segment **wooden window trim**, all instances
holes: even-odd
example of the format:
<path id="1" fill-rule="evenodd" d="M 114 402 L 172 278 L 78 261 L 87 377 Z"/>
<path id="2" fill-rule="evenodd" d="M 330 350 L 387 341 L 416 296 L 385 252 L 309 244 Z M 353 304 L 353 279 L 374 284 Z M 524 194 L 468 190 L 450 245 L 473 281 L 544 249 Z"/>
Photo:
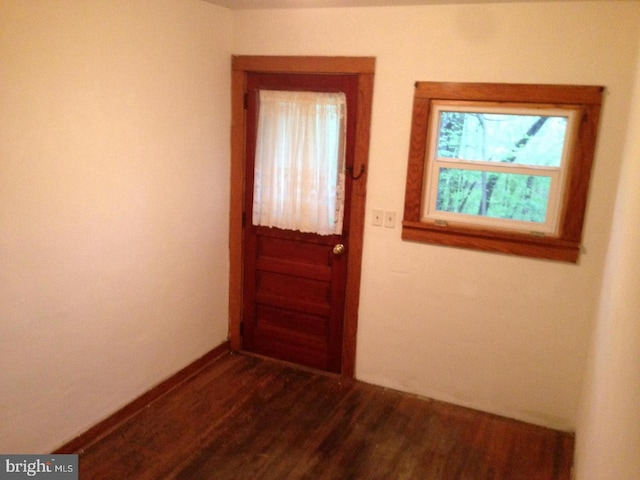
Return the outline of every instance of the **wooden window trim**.
<path id="1" fill-rule="evenodd" d="M 355 361 L 364 225 L 367 171 L 375 63 L 375 57 L 327 57 L 305 56 L 232 56 L 232 97 L 230 223 L 229 245 L 230 263 L 229 294 L 229 338 L 231 349 L 236 351 L 241 349 L 242 291 L 242 228 L 244 205 L 244 147 L 245 125 L 244 97 L 246 76 L 248 72 L 340 74 L 358 75 L 358 108 L 356 124 L 356 147 L 354 163 L 358 171 L 364 172 L 363 180 L 352 183 L 351 220 L 349 234 L 349 252 L 342 351 L 342 375 L 353 377 L 355 372 Z"/>
<path id="2" fill-rule="evenodd" d="M 402 235 L 405 240 L 468 248 L 576 263 L 579 257 L 582 233 L 602 99 L 603 87 L 595 86 L 465 83 L 416 82 L 414 96 Z M 558 236 L 536 236 L 524 233 L 506 231 L 489 227 L 477 227 L 450 222 L 447 226 L 438 225 L 421 219 L 425 173 L 427 168 L 428 126 L 432 100 L 550 104 L 579 107 L 578 127 L 571 151 L 560 211 Z"/>

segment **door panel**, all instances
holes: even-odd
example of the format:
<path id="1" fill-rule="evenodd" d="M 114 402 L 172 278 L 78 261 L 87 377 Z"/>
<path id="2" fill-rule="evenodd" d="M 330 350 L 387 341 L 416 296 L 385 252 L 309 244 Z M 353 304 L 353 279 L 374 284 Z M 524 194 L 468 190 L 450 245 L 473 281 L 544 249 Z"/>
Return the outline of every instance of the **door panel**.
<path id="1" fill-rule="evenodd" d="M 247 77 L 247 98 L 245 206 L 244 248 L 243 327 L 242 347 L 246 350 L 321 369 L 337 372 L 341 370 L 342 344 L 348 252 L 349 217 L 352 185 L 351 175 L 346 174 L 344 227 L 341 235 L 321 235 L 251 225 L 253 197 L 253 173 L 255 152 L 257 115 L 259 109 L 257 92 L 261 89 L 270 89 L 345 92 L 347 96 L 347 139 L 345 164 L 349 169 L 353 164 L 357 92 L 357 76 L 351 75 L 265 74 L 249 73 Z M 337 254 L 332 250 L 337 243 L 345 245 L 345 253 Z"/>
<path id="2" fill-rule="evenodd" d="M 259 227 L 255 231 L 256 245 L 255 266 L 252 273 L 247 272 L 244 346 L 247 350 L 325 370 L 339 371 L 342 331 L 341 312 L 344 307 L 344 289 L 345 257 L 332 254 L 335 236 L 319 239 L 312 235 Z"/>

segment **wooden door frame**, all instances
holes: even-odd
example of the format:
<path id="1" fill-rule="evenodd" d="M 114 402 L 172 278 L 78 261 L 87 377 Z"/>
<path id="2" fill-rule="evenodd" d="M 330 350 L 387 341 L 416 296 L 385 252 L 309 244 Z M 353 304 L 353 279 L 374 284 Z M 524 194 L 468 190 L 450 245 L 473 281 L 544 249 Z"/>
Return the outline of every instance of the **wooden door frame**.
<path id="1" fill-rule="evenodd" d="M 348 244 L 349 252 L 347 271 L 341 375 L 354 377 L 360 287 L 368 163 L 375 57 L 312 57 L 266 56 L 232 56 L 232 99 L 230 205 L 229 243 L 230 263 L 229 288 L 229 338 L 231 349 L 235 351 L 241 350 L 241 330 L 243 294 L 243 233 L 245 162 L 245 110 L 244 105 L 246 76 L 248 72 L 335 74 L 352 74 L 358 76 L 358 107 L 356 125 L 356 141 L 353 174 L 364 172 L 358 180 L 353 182 L 351 205 L 351 219 Z"/>

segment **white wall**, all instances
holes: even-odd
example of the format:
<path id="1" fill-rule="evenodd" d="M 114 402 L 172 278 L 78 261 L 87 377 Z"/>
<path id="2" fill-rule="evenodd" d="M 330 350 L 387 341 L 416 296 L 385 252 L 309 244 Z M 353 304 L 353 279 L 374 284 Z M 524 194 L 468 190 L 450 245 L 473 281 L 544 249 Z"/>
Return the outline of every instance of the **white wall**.
<path id="1" fill-rule="evenodd" d="M 231 18 L 229 10 L 196 0 L 39 1 L 35 0 L 1 0 L 0 15 L 0 453 L 42 453 L 54 449 L 224 341 L 227 335 L 228 234 Z"/>
<path id="2" fill-rule="evenodd" d="M 602 297 L 592 344 L 583 401 L 576 432 L 576 478 L 580 480 L 596 480 L 605 479 L 632 480 L 640 478 L 640 271 L 640 222 L 640 189 L 640 110 L 640 60 L 636 70 L 635 94 L 632 98 L 631 119 L 623 160 L 619 191 L 616 199 L 614 221 L 604 277 Z M 640 50 L 640 34 L 637 43 Z"/>
<path id="3" fill-rule="evenodd" d="M 574 430 L 590 334 L 596 313 L 624 137 L 637 52 L 640 2 L 511 3 L 334 9 L 248 10 L 234 12 L 233 54 L 288 55 L 364 55 L 377 57 L 368 188 L 367 215 L 356 373 L 360 379 L 561 429 Z M 607 87 L 580 264 L 576 265 L 400 241 L 400 230 L 370 226 L 372 208 L 402 212 L 414 81 L 418 80 L 591 84 Z"/>

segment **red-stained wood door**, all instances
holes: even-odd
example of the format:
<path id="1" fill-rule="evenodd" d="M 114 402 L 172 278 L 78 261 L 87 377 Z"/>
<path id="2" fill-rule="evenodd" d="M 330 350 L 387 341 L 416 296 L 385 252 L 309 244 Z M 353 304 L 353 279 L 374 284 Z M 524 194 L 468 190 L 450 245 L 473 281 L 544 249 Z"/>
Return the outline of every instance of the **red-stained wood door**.
<path id="1" fill-rule="evenodd" d="M 352 195 L 358 86 L 358 76 L 352 75 L 249 73 L 246 78 L 245 183 L 245 214 L 243 237 L 243 299 L 242 348 L 248 351 L 332 372 L 341 372 L 347 268 L 349 255 L 350 204 Z M 341 235 L 321 235 L 252 225 L 255 150 L 260 90 L 276 90 L 330 92 L 345 92 L 347 105 L 345 202 L 343 230 Z"/>

